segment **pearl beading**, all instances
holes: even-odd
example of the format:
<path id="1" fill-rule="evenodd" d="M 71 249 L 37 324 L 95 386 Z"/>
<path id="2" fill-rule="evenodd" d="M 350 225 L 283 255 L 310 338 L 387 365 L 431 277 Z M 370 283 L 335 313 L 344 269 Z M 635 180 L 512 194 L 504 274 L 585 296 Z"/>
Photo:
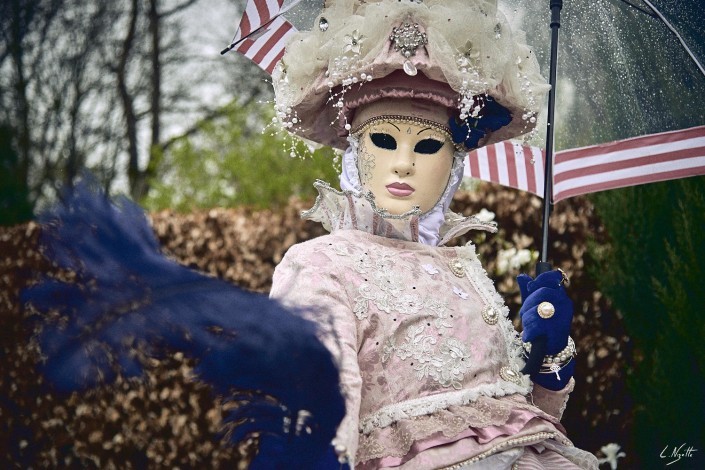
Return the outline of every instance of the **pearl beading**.
<path id="1" fill-rule="evenodd" d="M 573 357 L 577 354 L 576 346 L 573 339 L 569 335 L 567 345 L 563 350 L 558 353 L 554 355 L 548 355 L 544 356 L 543 361 L 544 364 L 560 363 L 564 362 Z M 531 342 L 524 342 L 523 345 L 524 349 L 527 353 L 527 354 L 531 352 Z"/>
<path id="2" fill-rule="evenodd" d="M 559 439 L 560 437 L 558 433 L 548 432 L 539 432 L 534 434 L 517 438 L 507 440 L 472 458 L 444 468 L 441 470 L 458 470 L 469 464 L 474 463 L 491 455 L 496 453 L 518 445 L 523 446 L 529 443 L 550 439 Z"/>

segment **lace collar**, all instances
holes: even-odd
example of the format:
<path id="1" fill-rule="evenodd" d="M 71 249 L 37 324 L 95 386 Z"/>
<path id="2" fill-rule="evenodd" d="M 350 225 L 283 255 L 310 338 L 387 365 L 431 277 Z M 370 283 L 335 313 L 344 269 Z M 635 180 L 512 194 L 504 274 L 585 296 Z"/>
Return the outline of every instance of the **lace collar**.
<path id="1" fill-rule="evenodd" d="M 419 219 L 421 212 L 418 206 L 401 215 L 394 215 L 376 206 L 374 196 L 371 192 L 363 193 L 349 190 L 339 191 L 333 188 L 326 182 L 318 180 L 313 184 L 319 194 L 313 207 L 301 214 L 302 218 L 321 223 L 326 230 L 333 233 L 337 230 L 348 229 L 360 230 L 375 235 L 391 238 L 419 242 Z M 464 234 L 470 230 L 485 230 L 493 233 L 497 231 L 496 222 L 483 222 L 475 216 L 465 217 L 448 210 L 445 214 L 445 220 L 439 230 L 440 240 L 438 245 L 442 246 L 452 239 Z"/>

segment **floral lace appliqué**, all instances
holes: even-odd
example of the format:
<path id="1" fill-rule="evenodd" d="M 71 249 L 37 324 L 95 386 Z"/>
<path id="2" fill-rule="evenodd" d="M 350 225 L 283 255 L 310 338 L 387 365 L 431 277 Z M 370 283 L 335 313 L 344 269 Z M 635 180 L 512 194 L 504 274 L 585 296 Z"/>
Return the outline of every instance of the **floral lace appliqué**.
<path id="1" fill-rule="evenodd" d="M 470 354 L 464 344 L 455 338 L 446 338 L 441 345 L 440 350 L 440 357 L 434 358 L 436 368 L 430 375 L 444 387 L 452 387 L 457 390 L 462 388 L 461 382 L 469 367 L 470 361 Z"/>
<path id="2" fill-rule="evenodd" d="M 461 384 L 465 374 L 468 370 L 470 365 L 470 353 L 468 349 L 460 340 L 450 337 L 444 338 L 438 346 L 436 337 L 424 333 L 425 325 L 420 325 L 415 327 L 411 327 L 406 331 L 405 340 L 402 344 L 395 345 L 390 337 L 383 346 L 382 363 L 387 362 L 393 353 L 402 360 L 413 360 L 412 365 L 418 380 L 430 378 L 444 387 L 458 390 L 462 388 Z"/>
<path id="3" fill-rule="evenodd" d="M 409 315 L 419 312 L 423 308 L 423 303 L 419 295 L 411 293 L 404 293 L 403 276 L 394 267 L 394 263 L 391 257 L 385 254 L 374 260 L 365 254 L 355 260 L 355 268 L 358 273 L 364 276 L 364 282 L 358 287 L 353 309 L 354 313 L 359 320 L 367 319 L 367 313 L 371 302 L 379 310 L 386 313 L 396 312 L 400 314 Z"/>
<path id="4" fill-rule="evenodd" d="M 448 307 L 448 303 L 447 302 L 434 297 L 428 297 L 424 303 L 424 308 L 435 317 L 433 323 L 434 326 L 437 330 L 439 335 L 443 335 L 448 330 L 450 330 L 453 326 L 451 319 L 451 313 Z"/>
<path id="5" fill-rule="evenodd" d="M 395 456 L 400 457 L 406 454 L 414 443 L 440 431 L 446 437 L 450 438 L 470 427 L 479 428 L 505 424 L 510 416 L 514 402 L 503 401 L 482 397 L 469 406 L 454 407 L 453 411 L 444 410 L 431 414 L 406 419 L 384 428 L 380 428 L 369 434 L 360 433 L 360 439 L 357 455 L 358 462 L 386 456 Z"/>

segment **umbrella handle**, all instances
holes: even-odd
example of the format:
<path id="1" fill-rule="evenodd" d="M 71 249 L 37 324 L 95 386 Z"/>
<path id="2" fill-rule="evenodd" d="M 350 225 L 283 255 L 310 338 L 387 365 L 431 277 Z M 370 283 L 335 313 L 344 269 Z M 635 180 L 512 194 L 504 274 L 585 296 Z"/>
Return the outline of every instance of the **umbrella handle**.
<path id="1" fill-rule="evenodd" d="M 551 87 L 549 91 L 545 161 L 544 195 L 543 200 L 543 217 L 541 255 L 541 261 L 537 263 L 536 272 L 537 276 L 542 273 L 551 270 L 551 265 L 547 262 L 548 250 L 548 244 L 549 220 L 552 207 L 552 174 L 553 156 L 555 95 L 557 79 L 557 66 L 558 40 L 560 24 L 560 15 L 563 4 L 563 0 L 550 0 L 549 5 L 551 16 L 550 26 L 551 32 L 551 43 L 549 77 Z M 532 341 L 532 347 L 524 368 L 521 373 L 532 375 L 538 372 L 546 352 L 547 336 L 539 336 Z"/>
<path id="2" fill-rule="evenodd" d="M 544 335 L 542 335 L 535 338 L 531 343 L 531 350 L 528 356 L 524 367 L 521 372 L 527 375 L 532 375 L 538 372 L 542 364 L 545 355 L 548 337 Z M 536 274 L 537 276 L 545 272 L 551 271 L 551 263 L 540 261 L 542 262 L 537 263 L 536 270 Z"/>
<path id="3" fill-rule="evenodd" d="M 549 74 L 549 81 L 550 87 L 548 99 L 546 144 L 545 151 L 543 208 L 542 241 L 540 254 L 542 263 L 546 263 L 548 255 L 549 221 L 552 208 L 553 190 L 553 169 L 555 106 L 556 89 L 557 79 L 557 66 L 558 44 L 560 24 L 560 18 L 563 2 L 562 0 L 550 0 L 549 4 L 551 13 L 550 30 L 551 28 L 551 40 Z"/>
<path id="4" fill-rule="evenodd" d="M 547 336 L 542 335 L 535 338 L 531 343 L 531 350 L 528 356 L 524 367 L 521 372 L 529 376 L 537 374 L 543 362 L 547 345 Z"/>

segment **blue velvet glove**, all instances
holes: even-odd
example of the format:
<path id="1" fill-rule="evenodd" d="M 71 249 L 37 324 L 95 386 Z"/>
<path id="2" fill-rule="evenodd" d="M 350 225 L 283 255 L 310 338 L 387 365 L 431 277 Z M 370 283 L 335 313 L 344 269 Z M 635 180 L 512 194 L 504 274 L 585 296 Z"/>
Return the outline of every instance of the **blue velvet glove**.
<path id="1" fill-rule="evenodd" d="M 338 460 L 338 456 L 334 449 L 335 448 L 331 445 L 320 459 L 309 467 L 307 468 L 310 470 L 350 470 L 350 467 L 348 463 L 342 463 Z"/>
<path id="2" fill-rule="evenodd" d="M 479 113 L 478 117 L 468 117 L 463 120 L 450 119 L 449 124 L 452 134 L 452 138 L 454 143 L 458 144 L 463 143 L 468 150 L 477 148 L 480 140 L 484 138 L 489 132 L 495 131 L 509 124 L 512 119 L 510 112 L 489 96 L 482 96 L 477 99 L 484 105 Z"/>
<path id="3" fill-rule="evenodd" d="M 523 303 L 520 311 L 520 315 L 523 327 L 522 338 L 523 342 L 531 342 L 542 336 L 547 340 L 546 355 L 555 355 L 564 349 L 568 342 L 573 315 L 573 303 L 567 295 L 562 284 L 563 275 L 559 270 L 542 273 L 535 280 L 525 274 L 520 274 L 517 278 Z M 531 375 L 532 381 L 550 390 L 559 390 L 565 387 L 573 375 L 575 364 L 574 358 L 559 371 L 560 380 L 555 373 L 535 373 Z M 555 307 L 555 313 L 551 318 L 545 319 L 538 315 L 537 306 L 543 302 L 549 302 Z"/>

